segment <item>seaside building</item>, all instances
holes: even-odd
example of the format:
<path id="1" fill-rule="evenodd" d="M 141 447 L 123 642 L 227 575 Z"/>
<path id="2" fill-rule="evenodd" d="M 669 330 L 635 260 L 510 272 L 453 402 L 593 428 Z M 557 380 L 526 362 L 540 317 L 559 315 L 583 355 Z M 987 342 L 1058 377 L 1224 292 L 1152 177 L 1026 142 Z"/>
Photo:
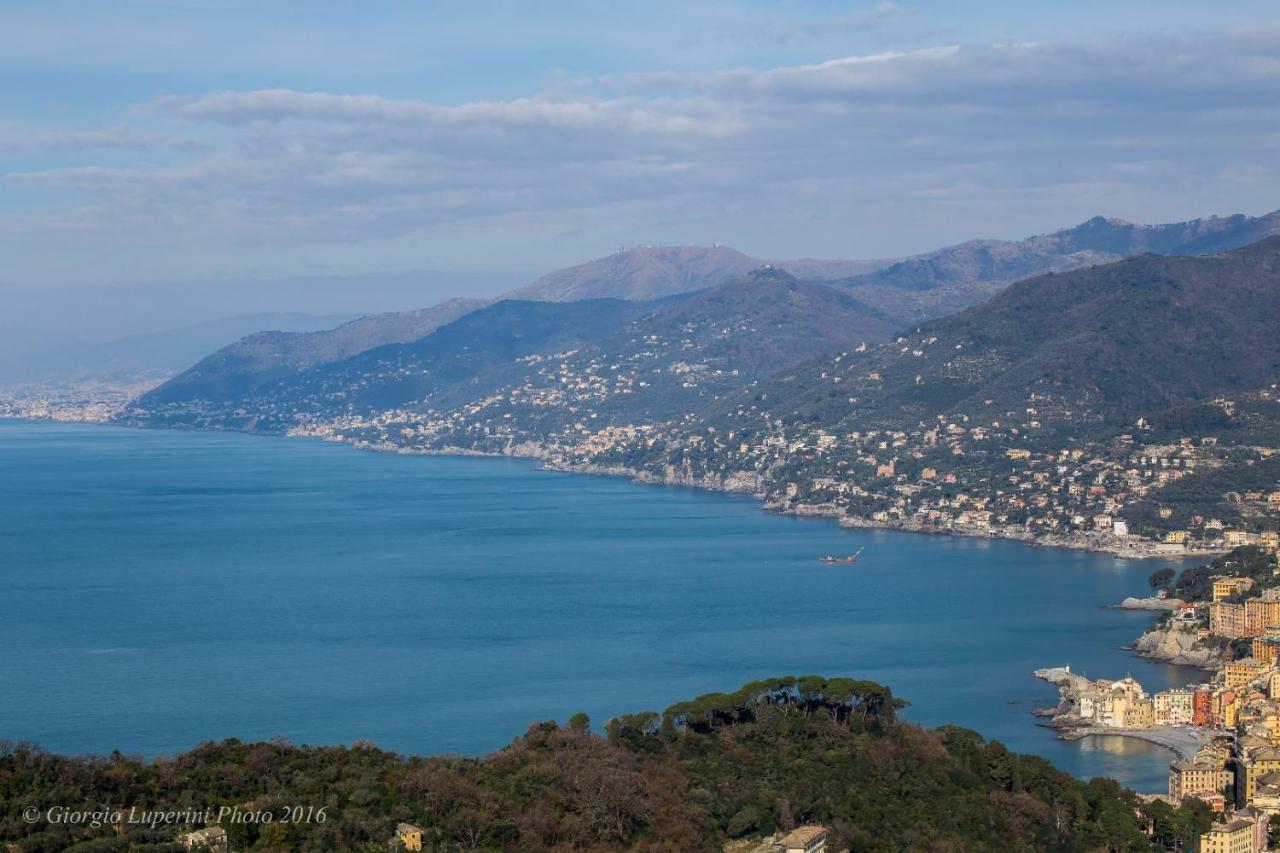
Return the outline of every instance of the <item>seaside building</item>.
<path id="1" fill-rule="evenodd" d="M 1246 658 L 1229 662 L 1223 667 L 1224 685 L 1228 688 L 1238 688 L 1249 684 L 1266 674 L 1273 668 L 1271 663 L 1257 658 Z"/>
<path id="2" fill-rule="evenodd" d="M 1090 721 L 1099 726 L 1115 728 L 1148 728 L 1154 724 L 1154 711 L 1152 698 L 1146 694 L 1139 682 L 1130 676 L 1113 682 L 1103 679 L 1093 682 L 1075 696 L 1076 713 L 1080 718 Z"/>
<path id="3" fill-rule="evenodd" d="M 1196 726 L 1209 726 L 1213 724 L 1213 692 L 1207 685 L 1196 689 L 1193 699 L 1193 716 L 1192 723 Z"/>
<path id="4" fill-rule="evenodd" d="M 1232 639 L 1236 639 L 1245 636 L 1245 608 L 1243 604 L 1218 601 L 1210 605 L 1210 630 L 1212 634 Z"/>
<path id="5" fill-rule="evenodd" d="M 1241 697 L 1238 691 L 1228 688 L 1221 688 L 1214 691 L 1212 695 L 1212 716 L 1214 725 L 1225 728 L 1232 728 L 1236 726 L 1241 705 Z"/>
<path id="6" fill-rule="evenodd" d="M 1168 789 L 1170 798 L 1177 804 L 1187 797 L 1193 797 L 1206 800 L 1217 795 L 1221 796 L 1235 781 L 1234 773 L 1226 767 L 1224 763 L 1198 754 L 1195 759 L 1188 761 L 1179 760 L 1171 762 Z"/>
<path id="7" fill-rule="evenodd" d="M 1256 796 L 1260 779 L 1274 773 L 1280 772 L 1280 750 L 1268 743 L 1259 745 L 1244 746 L 1235 760 L 1235 785 L 1237 802 L 1252 803 Z"/>
<path id="8" fill-rule="evenodd" d="M 1153 715 L 1153 725 L 1188 725 L 1193 723 L 1194 711 L 1194 690 L 1187 688 L 1176 688 L 1170 690 L 1158 692 L 1152 697 Z"/>
<path id="9" fill-rule="evenodd" d="M 1280 590 L 1273 588 L 1265 591 L 1260 597 L 1248 599 L 1244 603 L 1245 611 L 1244 636 L 1259 636 L 1274 626 L 1280 626 Z"/>
<path id="10" fill-rule="evenodd" d="M 1233 577 L 1215 578 L 1212 587 L 1212 601 L 1216 603 L 1239 593 L 1250 589 L 1253 585 L 1253 581 L 1249 578 Z"/>
<path id="11" fill-rule="evenodd" d="M 1261 660 L 1274 666 L 1280 655 L 1280 636 L 1269 632 L 1261 636 L 1253 638 L 1251 642 L 1251 652 L 1254 659 Z"/>

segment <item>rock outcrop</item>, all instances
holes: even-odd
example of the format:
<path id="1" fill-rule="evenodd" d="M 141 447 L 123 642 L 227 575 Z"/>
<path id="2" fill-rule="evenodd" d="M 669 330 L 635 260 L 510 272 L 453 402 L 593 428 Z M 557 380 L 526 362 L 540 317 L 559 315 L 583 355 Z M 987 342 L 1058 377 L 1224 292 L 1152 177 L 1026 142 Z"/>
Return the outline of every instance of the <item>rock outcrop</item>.
<path id="1" fill-rule="evenodd" d="M 1195 628 L 1170 625 L 1153 628 L 1145 632 L 1132 646 L 1141 656 L 1163 661 L 1171 664 L 1197 667 L 1208 670 L 1216 670 L 1225 663 L 1223 647 L 1211 641 L 1198 640 Z"/>
<path id="2" fill-rule="evenodd" d="M 1170 611 L 1179 609 L 1184 603 L 1181 599 L 1153 597 L 1141 598 L 1131 596 L 1126 598 L 1118 605 L 1110 605 L 1115 609 L 1143 610 L 1160 611 Z"/>

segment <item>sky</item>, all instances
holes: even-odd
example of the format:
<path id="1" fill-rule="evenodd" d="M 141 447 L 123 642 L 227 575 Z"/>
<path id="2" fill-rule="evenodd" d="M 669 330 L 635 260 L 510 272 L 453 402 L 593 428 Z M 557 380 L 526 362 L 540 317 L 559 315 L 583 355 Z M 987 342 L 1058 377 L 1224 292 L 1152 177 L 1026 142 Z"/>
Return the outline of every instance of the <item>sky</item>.
<path id="1" fill-rule="evenodd" d="M 320 2 L 209 0 L 6 0 L 0 14 L 0 288 L 51 288 L 442 270 L 502 274 L 494 281 L 557 268 L 638 244 L 726 244 L 760 257 L 886 257 L 918 252 L 975 237 L 1016 238 L 1069 226 L 1099 213 L 1148 223 L 1280 209 L 1280 8 L 1273 2 L 982 0 L 964 3 L 711 0 L 707 2 Z"/>

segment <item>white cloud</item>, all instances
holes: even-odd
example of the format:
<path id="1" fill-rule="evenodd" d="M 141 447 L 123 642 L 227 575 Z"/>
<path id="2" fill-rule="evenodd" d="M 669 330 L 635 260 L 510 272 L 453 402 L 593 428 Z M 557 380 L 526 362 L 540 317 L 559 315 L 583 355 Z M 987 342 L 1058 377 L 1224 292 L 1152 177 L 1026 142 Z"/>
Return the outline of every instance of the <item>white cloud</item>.
<path id="1" fill-rule="evenodd" d="M 15 153 L 42 152 L 79 152 L 105 149 L 144 150 L 176 144 L 176 141 L 157 134 L 138 131 L 125 127 L 109 127 L 100 129 L 76 131 L 39 131 L 23 133 L 16 132 L 0 133 L 0 152 Z"/>
<path id="2" fill-rule="evenodd" d="M 65 137 L 59 146 L 87 156 L 76 165 L 9 173 L 9 183 L 71 191 L 79 200 L 72 210 L 0 218 L 0 232 L 16 239 L 98 239 L 116 246 L 358 243 L 390 236 L 443 234 L 466 226 L 545 228 L 548 233 L 705 230 L 709 224 L 794 242 L 795 253 L 813 251 L 814 234 L 861 233 L 863 242 L 826 254 L 888 254 L 904 246 L 891 240 L 906 222 L 938 232 L 917 240 L 926 246 L 988 217 L 1006 228 L 1060 210 L 1059 225 L 1082 213 L 1137 213 L 1174 208 L 1192 214 L 1262 206 L 1278 175 L 1269 146 L 1256 143 L 1280 133 L 1274 94 L 1280 90 L 1280 26 L 1193 36 L 951 46 L 845 57 L 764 71 L 666 72 L 600 77 L 549 94 L 449 105 L 405 98 L 271 89 L 163 97 L 148 105 L 149 120 L 210 147 L 179 162 L 103 167 L 87 155 L 112 144 L 146 150 L 158 137 L 114 127 Z M 787 246 L 745 246 L 762 254 L 791 254 Z M 867 14 L 899 14 L 888 3 Z"/>

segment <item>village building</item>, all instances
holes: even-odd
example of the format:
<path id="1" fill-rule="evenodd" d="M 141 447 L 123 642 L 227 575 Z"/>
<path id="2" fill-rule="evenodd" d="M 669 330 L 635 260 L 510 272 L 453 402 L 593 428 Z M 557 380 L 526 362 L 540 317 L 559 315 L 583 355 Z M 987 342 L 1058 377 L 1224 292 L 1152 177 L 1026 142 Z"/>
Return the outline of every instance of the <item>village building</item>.
<path id="1" fill-rule="evenodd" d="M 817 825 L 807 825 L 798 827 L 781 837 L 778 842 L 779 849 L 784 853 L 821 853 L 825 850 L 828 836 L 828 831 L 825 827 Z"/>
<path id="2" fill-rule="evenodd" d="M 178 837 L 177 842 L 189 850 L 204 851 L 211 853 L 229 853 L 229 841 L 225 828 L 214 826 L 197 830 Z"/>
<path id="3" fill-rule="evenodd" d="M 423 848 L 423 831 L 418 827 L 414 825 L 406 823 L 398 823 L 396 829 L 396 838 L 400 843 L 405 851 L 421 851 Z"/>
<path id="4" fill-rule="evenodd" d="M 1247 685 L 1269 672 L 1273 668 L 1269 662 L 1255 658 L 1247 658 L 1227 663 L 1223 669 L 1223 684 L 1229 688 L 1235 688 Z"/>
<path id="5" fill-rule="evenodd" d="M 1193 723 L 1194 713 L 1194 691 L 1188 688 L 1178 688 L 1156 693 L 1152 698 L 1153 714 L 1153 724 L 1158 725 L 1188 725 Z"/>
<path id="6" fill-rule="evenodd" d="M 1209 831 L 1201 835 L 1199 849 L 1201 853 L 1258 853 L 1265 847 L 1254 847 L 1254 824 L 1247 819 L 1239 818 L 1227 822 L 1214 824 Z"/>
<path id="7" fill-rule="evenodd" d="M 1224 794 L 1225 790 L 1234 784 L 1235 778 L 1234 773 L 1222 764 L 1207 757 L 1199 757 L 1190 761 L 1175 761 L 1171 763 L 1168 788 L 1170 798 L 1177 804 L 1187 797 L 1203 798 Z"/>
<path id="8" fill-rule="evenodd" d="M 1253 581 L 1247 578 L 1233 577 L 1214 578 L 1212 589 L 1212 601 L 1217 602 L 1248 590 L 1253 586 Z"/>

